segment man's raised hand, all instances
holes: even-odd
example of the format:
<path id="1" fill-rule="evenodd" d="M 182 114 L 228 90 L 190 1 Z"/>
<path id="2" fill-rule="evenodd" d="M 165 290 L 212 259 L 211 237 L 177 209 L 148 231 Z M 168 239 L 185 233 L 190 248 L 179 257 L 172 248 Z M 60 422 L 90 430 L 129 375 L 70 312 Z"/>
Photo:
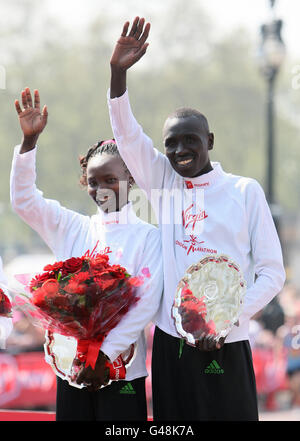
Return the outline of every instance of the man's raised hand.
<path id="1" fill-rule="evenodd" d="M 122 33 L 115 47 L 110 61 L 111 69 L 110 98 L 119 97 L 125 93 L 127 87 L 126 84 L 126 71 L 141 58 L 146 52 L 148 45 L 146 41 L 148 37 L 150 28 L 150 23 L 145 24 L 145 19 L 143 18 L 136 17 L 129 32 L 129 21 L 124 24 Z"/>
<path id="2" fill-rule="evenodd" d="M 143 18 L 136 17 L 133 22 L 130 30 L 128 34 L 129 25 L 130 25 L 128 21 L 124 24 L 121 36 L 118 40 L 113 52 L 111 59 L 111 66 L 118 69 L 125 71 L 138 61 L 145 53 L 149 44 L 146 41 L 148 37 L 150 29 L 150 23 L 145 24 L 145 19 Z"/>

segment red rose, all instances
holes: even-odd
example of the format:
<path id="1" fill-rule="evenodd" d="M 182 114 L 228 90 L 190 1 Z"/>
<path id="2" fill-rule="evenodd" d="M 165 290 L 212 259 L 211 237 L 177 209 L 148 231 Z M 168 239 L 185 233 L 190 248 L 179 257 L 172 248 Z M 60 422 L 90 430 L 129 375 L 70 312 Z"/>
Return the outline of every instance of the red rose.
<path id="1" fill-rule="evenodd" d="M 63 264 L 63 270 L 68 273 L 74 273 L 78 271 L 82 268 L 83 260 L 84 259 L 80 258 L 73 257 L 71 258 L 66 260 Z"/>
<path id="2" fill-rule="evenodd" d="M 49 279 L 45 281 L 42 286 L 43 289 L 46 294 L 56 294 L 59 290 L 60 286 L 57 280 L 55 279 Z"/>
<path id="3" fill-rule="evenodd" d="M 55 274 L 52 272 L 45 272 L 47 273 L 40 274 L 35 276 L 30 282 L 29 287 L 31 292 L 35 291 L 34 290 L 34 288 L 38 288 L 42 286 L 43 282 L 49 279 L 55 279 Z"/>
<path id="4" fill-rule="evenodd" d="M 31 299 L 31 303 L 32 303 L 36 306 L 42 309 L 47 309 L 46 292 L 42 289 L 44 288 L 38 288 L 38 289 L 34 291 L 33 296 Z"/>
<path id="5" fill-rule="evenodd" d="M 78 282 L 71 279 L 68 283 L 64 288 L 65 291 L 72 294 L 84 295 L 86 291 L 86 285 L 79 283 Z"/>
<path id="6" fill-rule="evenodd" d="M 115 278 L 107 277 L 97 277 L 96 275 L 95 280 L 95 281 L 99 287 L 102 291 L 111 291 L 117 288 L 119 284 L 119 280 Z"/>
<path id="7" fill-rule="evenodd" d="M 87 272 L 80 272 L 73 275 L 75 276 L 72 276 L 71 280 L 78 283 L 82 283 L 86 281 L 91 278 L 91 277 L 90 273 L 86 271 Z"/>
<path id="8" fill-rule="evenodd" d="M 89 263 L 91 271 L 92 271 L 95 273 L 100 272 L 104 270 L 109 266 L 108 264 L 109 258 L 107 255 L 103 254 L 98 254 L 93 258 L 91 258 Z"/>
<path id="9" fill-rule="evenodd" d="M 61 262 L 56 262 L 53 264 L 49 264 L 44 267 L 44 271 L 50 272 L 51 271 L 59 271 L 63 266 L 63 262 L 59 261 Z"/>
<path id="10" fill-rule="evenodd" d="M 118 278 L 118 279 L 122 279 L 125 278 L 126 274 L 126 272 L 125 268 L 124 268 L 119 265 L 112 265 L 110 269 L 110 272 L 112 276 Z"/>

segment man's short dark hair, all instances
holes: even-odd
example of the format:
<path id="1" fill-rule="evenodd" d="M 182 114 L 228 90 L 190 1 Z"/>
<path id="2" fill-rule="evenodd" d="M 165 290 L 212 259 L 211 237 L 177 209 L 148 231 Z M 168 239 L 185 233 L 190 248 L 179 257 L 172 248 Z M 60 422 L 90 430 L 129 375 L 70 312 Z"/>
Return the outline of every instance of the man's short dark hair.
<path id="1" fill-rule="evenodd" d="M 182 107 L 177 109 L 174 112 L 168 116 L 168 119 L 175 118 L 181 118 L 194 117 L 198 119 L 201 124 L 202 128 L 208 132 L 209 133 L 210 132 L 209 127 L 208 121 L 204 114 L 197 110 L 189 107 Z"/>

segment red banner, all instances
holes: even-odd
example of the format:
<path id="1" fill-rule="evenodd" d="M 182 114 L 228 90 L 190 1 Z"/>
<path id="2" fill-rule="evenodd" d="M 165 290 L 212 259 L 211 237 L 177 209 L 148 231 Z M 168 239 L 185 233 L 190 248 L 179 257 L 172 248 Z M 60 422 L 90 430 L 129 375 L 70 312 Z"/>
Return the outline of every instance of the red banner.
<path id="1" fill-rule="evenodd" d="M 15 355 L 4 353 L 0 353 L 0 408 L 5 409 L 54 409 L 56 398 L 56 377 L 52 369 L 45 361 L 43 352 L 29 352 Z"/>
<path id="2" fill-rule="evenodd" d="M 15 411 L 8 411 L 0 410 L 0 421 L 55 421 L 55 413 L 53 412 L 43 412 Z"/>

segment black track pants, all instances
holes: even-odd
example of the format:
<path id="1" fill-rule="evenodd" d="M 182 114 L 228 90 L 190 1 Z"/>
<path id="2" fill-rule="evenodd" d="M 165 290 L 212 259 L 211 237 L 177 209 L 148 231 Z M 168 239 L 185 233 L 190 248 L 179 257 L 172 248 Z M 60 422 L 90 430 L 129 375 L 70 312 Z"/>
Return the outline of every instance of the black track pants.
<path id="1" fill-rule="evenodd" d="M 57 377 L 57 393 L 56 416 L 57 421 L 147 421 L 147 408 L 145 388 L 145 377 L 129 381 L 116 381 L 96 392 L 90 392 L 85 388 L 79 389 L 69 385 L 68 382 Z"/>
<path id="2" fill-rule="evenodd" d="M 256 389 L 251 350 L 248 340 L 225 344 L 220 350 L 205 352 L 184 343 L 181 358 L 179 355 L 180 339 L 167 334 L 156 327 L 153 344 L 152 371 L 153 417 L 155 421 L 187 420 L 192 421 L 258 421 L 258 415 Z"/>

